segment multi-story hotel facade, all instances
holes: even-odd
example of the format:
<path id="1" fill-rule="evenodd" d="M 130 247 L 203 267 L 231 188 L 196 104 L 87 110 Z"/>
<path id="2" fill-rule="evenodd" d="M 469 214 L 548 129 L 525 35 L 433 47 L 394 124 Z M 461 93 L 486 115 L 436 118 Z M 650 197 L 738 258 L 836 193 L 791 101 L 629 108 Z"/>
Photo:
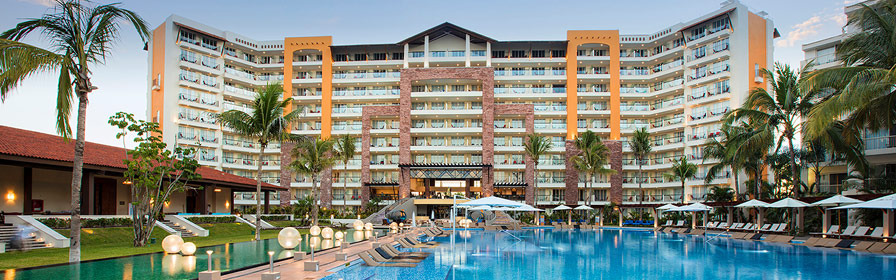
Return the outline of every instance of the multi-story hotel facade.
<path id="1" fill-rule="evenodd" d="M 284 203 L 310 193 L 310 178 L 288 171 L 289 145 L 274 145 L 259 159 L 257 144 L 234 134 L 215 121 L 214 114 L 233 109 L 249 111 L 255 89 L 273 82 L 283 83 L 285 96 L 294 99 L 291 109 L 304 110 L 292 133 L 326 138 L 346 134 L 355 135 L 360 152 L 346 167 L 339 163 L 323 175 L 321 204 L 335 207 L 363 205 L 374 197 L 386 200 L 412 196 L 433 197 L 456 191 L 473 197 L 496 195 L 537 205 L 662 203 L 701 200 L 711 186 L 737 186 L 728 172 L 708 184 L 702 177 L 713 161 L 702 159 L 702 147 L 708 138 L 717 136 L 722 115 L 743 102 L 750 88 L 767 86 L 757 70 L 772 65 L 775 28 L 764 12 L 753 12 L 736 1 L 726 1 L 716 10 L 688 22 L 676 24 L 651 34 L 621 35 L 618 30 L 571 30 L 555 41 L 501 41 L 446 22 L 395 43 L 359 45 L 335 45 L 332 37 L 287 37 L 279 40 L 259 41 L 173 15 L 153 31 L 149 52 L 148 118 L 160 123 L 166 143 L 198 148 L 200 163 L 242 176 L 255 176 L 257 161 L 263 161 L 262 180 L 292 188 L 274 198 Z M 610 167 L 618 171 L 616 175 L 596 178 L 589 185 L 568 159 L 577 152 L 572 141 L 587 129 L 598 133 L 610 149 Z M 639 198 L 638 166 L 626 143 L 634 130 L 644 127 L 651 133 L 652 151 L 644 163 L 641 183 L 644 196 Z M 698 176 L 688 181 L 683 194 L 679 182 L 664 178 L 675 160 L 684 156 L 699 166 Z M 523 145 L 526 135 L 533 132 L 549 137 L 554 146 L 537 164 L 525 155 Z M 252 193 L 237 197 L 234 204 L 251 204 Z"/>

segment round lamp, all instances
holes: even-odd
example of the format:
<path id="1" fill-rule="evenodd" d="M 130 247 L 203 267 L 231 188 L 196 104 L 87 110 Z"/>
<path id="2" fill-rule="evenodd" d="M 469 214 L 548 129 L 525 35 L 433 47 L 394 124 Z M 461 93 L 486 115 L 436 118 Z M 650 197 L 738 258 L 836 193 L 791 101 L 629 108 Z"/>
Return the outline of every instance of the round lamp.
<path id="1" fill-rule="evenodd" d="M 390 225 L 390 228 L 395 229 L 399 228 L 398 227 L 398 224 L 394 222 L 393 221 Z"/>
<path id="2" fill-rule="evenodd" d="M 399 223 L 399 227 L 403 228 L 404 226 L 404 224 L 403 223 Z"/>
<path id="3" fill-rule="evenodd" d="M 169 235 L 164 238 L 162 242 L 162 246 L 164 251 L 169 254 L 174 254 L 180 252 L 183 244 L 184 243 L 182 237 L 177 235 Z"/>
<path id="4" fill-rule="evenodd" d="M 185 255 L 186 256 L 190 256 L 194 255 L 197 249 L 196 245 L 192 242 L 187 242 L 182 244 L 181 249 L 181 254 Z"/>
<path id="5" fill-rule="evenodd" d="M 321 237 L 325 239 L 332 239 L 334 234 L 334 233 L 333 229 L 329 227 L 325 227 L 321 232 Z"/>
<path id="6" fill-rule="evenodd" d="M 318 226 L 313 226 L 309 229 L 309 233 L 313 236 L 317 236 L 320 235 L 321 231 L 321 228 Z"/>
<path id="7" fill-rule="evenodd" d="M 353 228 L 356 230 L 362 230 L 364 227 L 364 222 L 360 220 L 357 220 L 353 222 Z"/>
<path id="8" fill-rule="evenodd" d="M 373 228 L 373 224 L 369 222 L 364 224 L 364 229 L 367 230 L 372 230 Z"/>
<path id="9" fill-rule="evenodd" d="M 341 231 L 336 231 L 334 235 L 335 239 L 340 240 L 344 239 L 345 233 Z"/>
<path id="10" fill-rule="evenodd" d="M 295 248 L 298 244 L 299 238 L 299 234 L 298 230 L 292 227 L 286 227 L 281 230 L 278 235 L 278 241 L 282 248 L 287 249 L 291 249 Z"/>

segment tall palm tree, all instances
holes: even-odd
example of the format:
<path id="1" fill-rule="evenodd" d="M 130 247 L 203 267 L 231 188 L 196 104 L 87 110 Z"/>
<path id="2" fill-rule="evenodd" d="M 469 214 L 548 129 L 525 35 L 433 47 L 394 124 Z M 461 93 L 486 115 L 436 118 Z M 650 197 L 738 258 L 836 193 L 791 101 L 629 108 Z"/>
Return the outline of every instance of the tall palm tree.
<path id="1" fill-rule="evenodd" d="M 524 148 L 525 152 L 534 162 L 534 172 L 536 180 L 534 186 L 531 186 L 532 200 L 530 204 L 534 206 L 536 203 L 535 191 L 537 190 L 538 172 L 538 166 L 540 157 L 548 152 L 553 147 L 553 143 L 545 136 L 533 133 L 526 136 L 526 140 L 524 143 Z M 526 190 L 527 199 L 527 203 L 530 203 L 528 198 L 530 191 Z"/>
<path id="2" fill-rule="evenodd" d="M 71 203 L 72 207 L 69 258 L 69 262 L 75 263 L 80 261 L 80 203 L 87 105 L 88 101 L 88 94 L 98 88 L 91 83 L 91 66 L 104 64 L 106 57 L 111 56 L 111 48 L 121 32 L 122 22 L 133 27 L 144 44 L 149 36 L 149 31 L 144 20 L 134 12 L 121 8 L 119 3 L 92 6 L 82 4 L 78 1 L 56 0 L 52 13 L 44 15 L 40 18 L 27 19 L 14 27 L 0 34 L 0 101 L 4 101 L 8 94 L 23 81 L 34 74 L 46 72 L 59 72 L 57 92 L 56 113 L 56 131 L 66 139 L 71 138 L 71 128 L 69 120 L 73 98 L 78 98 L 78 111 L 72 176 Z M 49 42 L 49 48 L 43 48 L 19 42 L 32 32 L 39 31 Z"/>
<path id="3" fill-rule="evenodd" d="M 600 137 L 591 130 L 587 130 L 578 137 L 575 141 L 575 146 L 582 152 L 572 158 L 577 170 L 588 175 L 585 185 L 585 189 L 590 191 L 587 183 L 591 182 L 596 174 L 608 175 L 616 173 L 616 170 L 605 168 L 609 161 L 608 156 L 609 148 L 603 144 Z M 589 204 L 592 196 L 589 192 L 586 204 Z"/>
<path id="4" fill-rule="evenodd" d="M 771 152 L 772 148 L 775 144 L 775 139 L 774 130 L 769 128 L 768 122 L 752 122 L 756 119 L 747 119 L 750 121 L 741 123 L 736 128 L 740 130 L 732 141 L 738 143 L 734 155 L 738 160 L 742 160 L 743 166 L 746 170 L 754 175 L 753 180 L 755 187 L 757 198 L 761 195 L 762 185 L 762 173 L 767 160 L 768 155 L 776 152 Z M 731 116 L 728 116 L 729 121 Z"/>
<path id="5" fill-rule="evenodd" d="M 284 89 L 279 83 L 267 85 L 258 92 L 253 102 L 253 110 L 250 114 L 240 110 L 230 110 L 219 114 L 218 118 L 223 126 L 230 128 L 238 135 L 256 140 L 259 144 L 256 179 L 256 199 L 257 203 L 255 225 L 257 229 L 261 229 L 262 199 L 261 191 L 263 158 L 266 147 L 273 141 L 282 141 L 291 137 L 291 126 L 301 114 L 301 109 L 294 110 L 288 113 L 283 112 L 292 102 L 292 98 L 280 99 Z M 260 230 L 255 230 L 255 240 L 260 240 Z"/>
<path id="6" fill-rule="evenodd" d="M 671 180 L 680 180 L 681 184 L 682 194 L 682 203 L 684 202 L 685 184 L 687 179 L 693 178 L 696 174 L 697 170 L 697 166 L 693 163 L 689 163 L 685 157 L 681 157 L 680 159 L 674 162 L 672 167 L 669 173 L 664 174 L 664 177 Z"/>
<path id="7" fill-rule="evenodd" d="M 343 210 L 345 210 L 346 204 L 347 199 L 345 197 L 347 194 L 347 166 L 349 162 L 353 159 L 357 152 L 356 149 L 355 138 L 348 134 L 344 134 L 339 137 L 335 139 L 335 149 L 336 151 L 335 156 L 337 160 L 344 164 L 343 179 L 343 184 L 344 182 L 343 191 Z"/>
<path id="8" fill-rule="evenodd" d="M 319 206 L 318 201 L 318 181 L 322 172 L 331 167 L 336 163 L 336 158 L 331 156 L 334 152 L 334 141 L 331 139 L 321 139 L 316 137 L 301 140 L 298 144 L 291 152 L 293 160 L 289 167 L 297 172 L 311 177 L 312 185 L 311 200 L 312 198 L 312 225 L 318 225 Z"/>
<path id="9" fill-rule="evenodd" d="M 812 101 L 815 95 L 799 86 L 799 80 L 802 73 L 797 70 L 791 69 L 789 65 L 776 63 L 774 72 L 768 69 L 761 69 L 762 73 L 771 82 L 771 92 L 762 87 L 754 87 L 750 92 L 742 107 L 732 111 L 729 117 L 734 120 L 748 119 L 755 124 L 762 124 L 762 128 L 772 130 L 768 132 L 778 135 L 776 152 L 786 140 L 789 149 L 790 169 L 793 180 L 793 187 L 792 192 L 797 198 L 800 194 L 800 171 L 797 162 L 797 156 L 794 140 L 803 119 L 807 116 L 813 105 Z"/>
<path id="10" fill-rule="evenodd" d="M 837 57 L 843 62 L 842 66 L 813 71 L 807 75 L 802 84 L 809 90 L 833 90 L 829 96 L 825 96 L 821 102 L 810 111 L 804 134 L 811 140 L 823 134 L 833 122 L 842 120 L 844 139 L 859 138 L 863 129 L 877 130 L 891 127 L 896 121 L 896 69 L 896 6 L 896 0 L 881 0 L 870 4 L 858 4 L 859 8 L 853 12 L 847 24 L 860 27 L 863 31 L 848 35 L 837 48 Z"/>
<path id="11" fill-rule="evenodd" d="M 642 128 L 635 130 L 633 135 L 629 142 L 629 145 L 636 160 L 639 168 L 638 172 L 639 202 L 643 200 L 642 180 L 643 178 L 642 171 L 643 161 L 651 151 L 650 134 L 646 128 L 642 127 Z"/>
<path id="12" fill-rule="evenodd" d="M 739 181 L 739 174 L 744 164 L 744 158 L 737 156 L 739 144 L 737 140 L 740 139 L 739 133 L 743 130 L 739 127 L 724 123 L 720 129 L 721 137 L 715 137 L 707 139 L 706 144 L 703 149 L 703 162 L 705 163 L 707 159 L 715 159 L 719 162 L 710 167 L 707 171 L 704 181 L 708 184 L 711 182 L 727 167 L 734 176 L 734 183 L 733 188 L 737 193 Z"/>

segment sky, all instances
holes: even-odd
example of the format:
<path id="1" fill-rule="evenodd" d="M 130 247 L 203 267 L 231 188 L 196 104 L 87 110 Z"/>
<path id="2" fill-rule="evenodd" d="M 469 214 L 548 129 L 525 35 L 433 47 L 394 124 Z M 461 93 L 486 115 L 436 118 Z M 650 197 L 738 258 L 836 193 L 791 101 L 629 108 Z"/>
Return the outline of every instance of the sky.
<path id="1" fill-rule="evenodd" d="M 158 0 L 146 1 L 122 0 L 122 7 L 134 11 L 143 17 L 151 28 L 158 27 L 170 14 L 177 14 L 219 29 L 231 31 L 258 40 L 277 40 L 287 37 L 330 35 L 336 45 L 397 42 L 431 27 L 447 21 L 498 40 L 564 40 L 567 30 L 588 30 L 619 29 L 621 34 L 650 34 L 680 22 L 685 22 L 718 9 L 722 0 L 564 1 L 536 1 L 524 0 L 502 1 L 461 0 L 443 1 L 406 0 L 386 1 L 345 0 L 335 1 L 312 1 Z M 92 66 L 92 82 L 100 88 L 90 94 L 87 117 L 86 140 L 112 145 L 122 145 L 115 137 L 116 131 L 107 122 L 109 117 L 118 111 L 129 112 L 145 120 L 147 85 L 147 53 L 134 30 L 123 24 L 121 36 L 113 48 L 112 54 L 103 65 Z M 740 0 L 755 12 L 766 11 L 782 36 L 775 41 L 774 60 L 798 67 L 803 57 L 802 44 L 840 34 L 846 19 L 842 8 L 858 0 Z M 55 134 L 55 86 L 58 75 L 44 73 L 30 77 L 18 86 L 0 105 L 0 125 Z M 36 18 L 48 12 L 53 0 L 0 0 L 0 30 L 8 30 L 25 18 Z M 38 33 L 33 33 L 23 41 L 45 47 L 46 40 Z M 77 112 L 73 110 L 71 120 L 75 121 Z M 100 3 L 112 2 L 96 0 Z"/>

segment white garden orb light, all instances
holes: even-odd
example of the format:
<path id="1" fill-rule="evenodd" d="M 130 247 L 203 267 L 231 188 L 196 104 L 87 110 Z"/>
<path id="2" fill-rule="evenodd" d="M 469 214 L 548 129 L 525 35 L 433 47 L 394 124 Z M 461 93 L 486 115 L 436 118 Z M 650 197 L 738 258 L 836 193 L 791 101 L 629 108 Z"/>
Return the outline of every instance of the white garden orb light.
<path id="1" fill-rule="evenodd" d="M 332 239 L 334 234 L 334 230 L 333 229 L 329 227 L 325 227 L 321 232 L 321 237 L 325 239 Z"/>
<path id="2" fill-rule="evenodd" d="M 335 239 L 340 240 L 341 240 L 345 237 L 345 233 L 341 231 L 338 231 L 334 233 L 334 235 Z"/>
<path id="3" fill-rule="evenodd" d="M 278 235 L 278 242 L 282 248 L 287 249 L 292 249 L 297 246 L 300 239 L 298 230 L 292 227 L 286 227 L 281 230 Z"/>
<path id="4" fill-rule="evenodd" d="M 184 242 L 181 236 L 175 235 L 169 235 L 164 238 L 162 242 L 162 246 L 164 251 L 169 254 L 174 254 L 180 252 L 182 246 Z"/>
<path id="5" fill-rule="evenodd" d="M 320 235 L 321 231 L 321 228 L 318 226 L 313 226 L 309 229 L 309 233 L 313 236 L 317 236 Z"/>
<path id="6" fill-rule="evenodd" d="M 356 230 L 361 230 L 363 229 L 365 225 L 363 221 L 359 220 L 355 220 L 353 223 L 353 228 Z"/>
<path id="7" fill-rule="evenodd" d="M 372 230 L 373 228 L 373 224 L 369 222 L 364 224 L 364 229 L 367 230 Z"/>
<path id="8" fill-rule="evenodd" d="M 197 249 L 196 245 L 192 242 L 187 242 L 182 244 L 181 249 L 181 254 L 185 255 L 186 256 L 190 256 L 194 255 Z"/>
<path id="9" fill-rule="evenodd" d="M 390 228 L 394 229 L 393 230 L 398 228 L 398 223 L 394 222 L 393 222 L 390 224 Z"/>

